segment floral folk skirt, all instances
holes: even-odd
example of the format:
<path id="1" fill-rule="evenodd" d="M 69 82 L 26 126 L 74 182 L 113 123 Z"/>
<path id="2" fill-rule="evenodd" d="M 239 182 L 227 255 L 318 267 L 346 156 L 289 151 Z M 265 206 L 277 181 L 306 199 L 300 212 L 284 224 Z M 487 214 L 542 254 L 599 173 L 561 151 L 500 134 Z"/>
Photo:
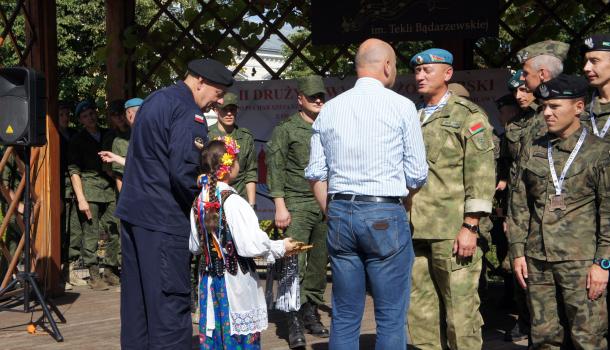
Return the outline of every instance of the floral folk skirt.
<path id="1" fill-rule="evenodd" d="M 200 279 L 199 290 L 200 309 L 199 328 L 199 341 L 201 350 L 260 350 L 260 332 L 244 335 L 230 335 L 229 304 L 224 277 L 211 277 L 207 275 L 202 275 Z M 208 278 L 212 278 L 211 287 L 211 294 L 213 301 L 215 320 L 215 329 L 210 337 L 206 336 L 207 297 L 208 293 L 207 288 L 207 282 Z"/>

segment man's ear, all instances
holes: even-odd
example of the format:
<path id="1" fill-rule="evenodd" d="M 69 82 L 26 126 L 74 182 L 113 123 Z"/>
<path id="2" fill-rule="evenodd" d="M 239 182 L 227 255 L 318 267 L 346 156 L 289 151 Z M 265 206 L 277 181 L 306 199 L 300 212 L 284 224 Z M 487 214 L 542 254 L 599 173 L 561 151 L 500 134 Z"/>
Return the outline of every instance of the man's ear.
<path id="1" fill-rule="evenodd" d="M 449 82 L 451 80 L 453 73 L 453 68 L 454 67 L 450 66 L 446 69 L 445 73 L 445 77 L 444 78 L 445 82 Z"/>
<path id="2" fill-rule="evenodd" d="M 576 113 L 581 114 L 584 112 L 585 108 L 585 102 L 582 98 L 575 101 L 575 105 Z"/>

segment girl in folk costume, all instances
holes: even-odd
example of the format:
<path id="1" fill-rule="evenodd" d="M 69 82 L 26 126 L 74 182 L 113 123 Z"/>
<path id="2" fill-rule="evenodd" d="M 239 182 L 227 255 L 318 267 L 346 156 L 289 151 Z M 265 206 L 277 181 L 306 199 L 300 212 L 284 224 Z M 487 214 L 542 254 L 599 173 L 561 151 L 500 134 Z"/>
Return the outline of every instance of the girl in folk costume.
<path id="1" fill-rule="evenodd" d="M 199 267 L 199 298 L 200 312 L 199 329 L 200 349 L 260 349 L 260 332 L 268 327 L 267 309 L 263 291 L 259 284 L 253 257 L 261 256 L 271 263 L 277 259 L 298 249 L 292 239 L 270 240 L 265 232 L 260 230 L 257 217 L 251 206 L 227 184 L 237 176 L 239 169 L 237 154 L 240 148 L 233 139 L 227 136 L 222 139 L 211 141 L 205 146 L 201 154 L 201 166 L 202 174 L 197 181 L 202 190 L 194 202 L 191 212 L 191 250 L 202 255 Z"/>

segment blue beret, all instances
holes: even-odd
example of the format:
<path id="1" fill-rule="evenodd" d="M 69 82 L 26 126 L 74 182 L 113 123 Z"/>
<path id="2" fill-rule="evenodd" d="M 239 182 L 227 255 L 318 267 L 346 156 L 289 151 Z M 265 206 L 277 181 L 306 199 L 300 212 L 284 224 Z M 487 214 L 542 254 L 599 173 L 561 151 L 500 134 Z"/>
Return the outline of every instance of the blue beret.
<path id="1" fill-rule="evenodd" d="M 410 62 L 410 66 L 413 67 L 424 64 L 439 63 L 445 64 L 452 65 L 453 61 L 453 56 L 450 52 L 443 49 L 436 48 L 432 48 L 421 52 L 413 56 Z"/>
<path id="2" fill-rule="evenodd" d="M 220 62 L 212 59 L 197 59 L 189 62 L 187 67 L 189 72 L 193 75 L 203 78 L 213 83 L 228 87 L 232 86 L 234 79 L 231 72 Z"/>
<path id="3" fill-rule="evenodd" d="M 525 81 L 521 79 L 523 72 L 521 69 L 515 72 L 507 82 L 508 88 L 510 91 L 514 91 L 518 88 L 525 83 Z"/>
<path id="4" fill-rule="evenodd" d="M 80 117 L 80 113 L 88 109 L 94 109 L 94 110 L 98 107 L 92 101 L 88 100 L 83 100 L 77 104 L 75 111 L 75 115 L 77 118 Z"/>
<path id="5" fill-rule="evenodd" d="M 143 101 L 143 99 L 139 98 L 133 98 L 128 100 L 127 100 L 124 105 L 125 110 L 126 109 L 142 105 Z"/>

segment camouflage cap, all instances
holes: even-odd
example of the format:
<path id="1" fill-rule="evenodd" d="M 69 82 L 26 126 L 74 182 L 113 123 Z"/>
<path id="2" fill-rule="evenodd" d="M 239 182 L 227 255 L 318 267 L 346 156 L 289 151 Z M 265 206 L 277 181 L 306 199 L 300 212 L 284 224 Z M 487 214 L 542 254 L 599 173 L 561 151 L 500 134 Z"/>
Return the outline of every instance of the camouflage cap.
<path id="1" fill-rule="evenodd" d="M 583 43 L 580 48 L 582 54 L 592 51 L 610 51 L 610 34 L 594 34 L 584 39 Z"/>
<path id="2" fill-rule="evenodd" d="M 470 94 L 468 90 L 461 84 L 457 83 L 450 83 L 448 86 L 449 91 L 458 96 L 466 98 L 470 98 Z"/>
<path id="3" fill-rule="evenodd" d="M 224 108 L 228 106 L 233 105 L 238 107 L 239 106 L 238 102 L 238 97 L 235 93 L 228 92 L 224 95 L 223 99 L 223 103 L 218 105 L 219 108 Z"/>
<path id="4" fill-rule="evenodd" d="M 306 96 L 312 96 L 318 94 L 325 94 L 326 92 L 323 81 L 321 76 L 315 75 L 303 77 L 297 79 L 297 87 L 298 91 Z"/>
<path id="5" fill-rule="evenodd" d="M 530 59 L 540 55 L 548 55 L 556 57 L 563 61 L 566 59 L 570 46 L 569 44 L 563 42 L 551 40 L 544 41 L 532 44 L 520 50 L 517 54 L 518 59 L 521 64 Z"/>

